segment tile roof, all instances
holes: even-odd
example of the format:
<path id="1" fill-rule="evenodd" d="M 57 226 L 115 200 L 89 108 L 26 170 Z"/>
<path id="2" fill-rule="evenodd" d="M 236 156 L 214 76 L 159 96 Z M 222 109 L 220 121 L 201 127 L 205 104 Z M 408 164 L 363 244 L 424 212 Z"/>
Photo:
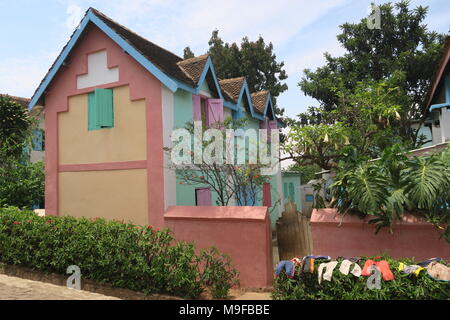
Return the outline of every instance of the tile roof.
<path id="1" fill-rule="evenodd" d="M 235 78 L 219 80 L 219 86 L 220 86 L 223 93 L 227 96 L 228 100 L 233 101 L 231 102 L 237 103 L 241 90 L 245 80 L 245 77 L 237 77 L 239 78 Z"/>
<path id="2" fill-rule="evenodd" d="M 251 96 L 252 103 L 255 109 L 262 114 L 264 114 L 264 111 L 269 93 L 269 92 L 265 90 L 254 93 L 252 93 Z"/>
<path id="3" fill-rule="evenodd" d="M 10 97 L 13 100 L 21 105 L 25 108 L 28 109 L 28 105 L 30 101 L 30 99 L 21 97 L 13 96 L 6 94 L 0 94 L 0 96 L 6 97 Z"/>
<path id="4" fill-rule="evenodd" d="M 193 81 L 195 85 L 198 85 L 199 80 L 202 74 L 207 61 L 209 56 L 208 54 L 205 54 L 200 56 L 187 59 L 180 61 L 177 64 L 178 66 L 184 73 L 187 76 Z"/>
<path id="5" fill-rule="evenodd" d="M 183 59 L 169 51 L 149 41 L 108 17 L 94 8 L 90 8 L 91 11 L 109 27 L 132 46 L 159 69 L 163 72 L 172 77 L 191 85 L 195 84 L 194 82 L 178 65 Z"/>

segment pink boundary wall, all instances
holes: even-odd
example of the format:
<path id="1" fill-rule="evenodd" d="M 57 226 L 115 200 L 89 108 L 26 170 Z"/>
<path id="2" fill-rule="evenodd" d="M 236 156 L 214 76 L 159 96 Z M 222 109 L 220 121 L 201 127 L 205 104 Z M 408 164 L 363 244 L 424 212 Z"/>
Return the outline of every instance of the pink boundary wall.
<path id="1" fill-rule="evenodd" d="M 149 223 L 157 227 L 162 227 L 164 223 L 164 194 L 160 190 L 164 190 L 163 169 L 163 144 L 161 83 L 98 28 L 91 25 L 87 29 L 82 37 L 71 53 L 65 64 L 57 74 L 45 94 L 45 134 L 46 146 L 45 169 L 46 173 L 45 190 L 46 215 L 59 215 L 58 194 L 58 173 L 70 171 L 115 170 L 137 168 L 146 168 L 148 177 L 148 215 Z M 104 88 L 111 88 L 129 85 L 130 89 L 130 100 L 136 100 L 145 99 L 146 107 L 147 139 L 147 158 L 140 161 L 66 165 L 59 163 L 58 120 L 58 113 L 68 111 L 68 97 L 87 93 L 93 91 L 93 87 L 77 89 L 77 76 L 88 73 L 88 54 L 106 50 L 108 68 L 119 67 L 119 81 L 94 87 Z"/>
<path id="2" fill-rule="evenodd" d="M 348 214 L 342 219 L 341 215 L 337 213 L 336 209 L 321 209 L 312 211 L 311 222 L 311 228 L 314 254 L 321 255 L 328 255 L 334 258 L 341 256 L 362 256 L 382 254 L 384 252 L 395 258 L 413 258 L 417 261 L 423 260 L 434 257 L 440 257 L 450 262 L 450 245 L 444 239 L 440 239 L 438 231 L 430 224 L 412 215 L 406 215 L 402 220 L 395 223 L 392 234 L 386 229 L 382 229 L 376 236 L 374 233 L 375 227 L 366 223 L 372 218 L 367 218 L 363 220 L 356 216 Z M 342 220 L 342 225 L 339 225 Z"/>
<path id="3" fill-rule="evenodd" d="M 230 256 L 234 265 L 240 273 L 241 288 L 264 288 L 272 285 L 273 275 L 272 251 L 269 214 L 266 207 L 245 207 L 229 206 L 225 207 L 209 206 L 198 207 L 190 206 L 170 206 L 167 210 L 165 216 L 165 223 L 174 233 L 176 239 L 195 243 L 198 248 L 207 248 L 213 246 L 217 247 L 221 252 L 226 253 Z"/>

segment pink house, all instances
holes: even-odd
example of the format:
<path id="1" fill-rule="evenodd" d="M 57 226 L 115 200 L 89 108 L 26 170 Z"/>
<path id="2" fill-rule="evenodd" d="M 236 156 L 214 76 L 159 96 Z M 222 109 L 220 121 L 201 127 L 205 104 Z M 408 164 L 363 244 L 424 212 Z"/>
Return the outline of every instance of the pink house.
<path id="1" fill-rule="evenodd" d="M 269 92 L 250 93 L 245 78 L 218 80 L 210 57 L 205 55 L 185 60 L 143 38 L 91 7 L 33 95 L 29 106 L 42 105 L 45 114 L 46 170 L 45 210 L 47 215 L 66 215 L 125 220 L 143 225 L 150 224 L 160 228 L 170 226 L 178 239 L 194 241 L 201 247 L 214 245 L 231 256 L 235 265 L 241 272 L 241 283 L 248 287 L 263 287 L 271 284 L 272 262 L 270 242 L 270 219 L 267 206 L 271 206 L 275 218 L 280 214 L 282 203 L 274 201 L 282 197 L 281 172 L 273 176 L 261 195 L 259 206 L 245 207 L 214 207 L 214 193 L 204 186 L 192 187 L 180 185 L 174 171 L 166 168 L 169 160 L 162 148 L 171 145 L 171 131 L 191 120 L 202 120 L 202 109 L 206 110 L 206 125 L 230 117 L 237 118 L 248 116 L 253 127 L 275 129 L 278 125 Z M 258 273 L 247 266 L 254 265 L 254 257 L 258 257 Z"/>

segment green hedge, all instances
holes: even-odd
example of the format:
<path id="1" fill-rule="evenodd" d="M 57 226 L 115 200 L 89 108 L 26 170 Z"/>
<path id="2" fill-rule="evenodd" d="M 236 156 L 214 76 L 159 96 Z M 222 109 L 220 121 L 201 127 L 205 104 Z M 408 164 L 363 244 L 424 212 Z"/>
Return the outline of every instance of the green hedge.
<path id="1" fill-rule="evenodd" d="M 340 273 L 339 270 L 340 262 L 333 272 L 332 282 L 324 281 L 319 285 L 317 269 L 320 263 L 315 263 L 315 272 L 312 274 L 301 273 L 297 268 L 296 273 L 293 279 L 287 278 L 284 272 L 274 280 L 274 290 L 272 294 L 273 298 L 279 300 L 431 300 L 450 299 L 450 284 L 445 282 L 435 281 L 428 276 L 423 270 L 418 277 L 401 273 L 398 268 L 400 262 L 410 265 L 415 263 L 411 259 L 394 260 L 386 256 L 381 257 L 388 262 L 395 279 L 391 281 L 387 281 L 381 280 L 381 289 L 377 289 L 371 290 L 367 288 L 367 277 L 362 276 L 358 278 L 349 273 L 347 276 Z M 364 264 L 360 262 L 361 269 Z"/>
<path id="2" fill-rule="evenodd" d="M 193 244 L 182 242 L 175 242 L 169 230 L 158 231 L 149 226 L 139 226 L 118 221 L 107 221 L 103 219 L 94 219 L 67 217 L 40 217 L 32 212 L 21 211 L 16 208 L 11 207 L 0 209 L 0 262 L 8 264 L 26 267 L 41 271 L 65 274 L 68 266 L 75 265 L 80 267 L 83 278 L 109 284 L 113 286 L 151 293 L 169 294 L 190 298 L 196 298 L 208 288 L 215 298 L 222 298 L 226 296 L 230 287 L 237 283 L 237 272 L 233 267 L 229 257 L 220 253 L 215 249 L 203 250 L 197 255 Z"/>

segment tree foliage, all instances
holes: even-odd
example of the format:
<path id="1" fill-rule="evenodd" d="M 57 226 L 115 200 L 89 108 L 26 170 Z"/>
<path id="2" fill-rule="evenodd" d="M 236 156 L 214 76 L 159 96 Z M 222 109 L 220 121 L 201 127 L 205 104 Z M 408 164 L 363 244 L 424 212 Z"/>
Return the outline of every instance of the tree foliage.
<path id="1" fill-rule="evenodd" d="M 209 47 L 208 52 L 211 55 L 218 77 L 224 79 L 245 76 L 251 92 L 256 92 L 262 90 L 268 90 L 271 94 L 276 106 L 276 99 L 280 94 L 288 89 L 287 84 L 282 82 L 288 77 L 284 68 L 284 62 L 277 62 L 277 58 L 274 52 L 272 43 L 267 44 L 261 36 L 255 41 L 251 41 L 246 37 L 243 38 L 241 44 L 231 43 L 233 44 L 226 43 L 220 38 L 218 30 L 214 30 L 208 43 Z M 192 52 L 188 46 L 184 51 L 185 58 L 193 56 Z M 284 109 L 276 107 L 276 113 L 280 115 L 284 114 Z"/>
<path id="2" fill-rule="evenodd" d="M 31 133 L 32 120 L 27 110 L 21 105 L 8 96 L 0 95 L 0 166 L 4 165 L 8 159 L 18 159 L 22 157 L 24 145 L 27 143 Z"/>
<path id="3" fill-rule="evenodd" d="M 417 130 L 411 128 L 412 121 L 423 118 L 422 102 L 441 53 L 444 35 L 429 31 L 424 21 L 428 8 L 420 6 L 411 9 L 409 1 L 401 1 L 395 4 L 387 3 L 380 6 L 381 18 L 381 29 L 368 29 L 365 17 L 358 24 L 346 23 L 340 26 L 341 32 L 337 37 L 338 41 L 346 51 L 343 56 L 333 57 L 325 52 L 326 64 L 313 71 L 306 68 L 304 77 L 300 81 L 299 86 L 305 94 L 319 101 L 320 106 L 300 115 L 304 123 L 314 116 L 317 123 L 327 123 L 328 112 L 345 108 L 347 101 L 342 98 L 342 93 L 356 91 L 360 83 L 390 82 L 390 87 L 398 90 L 400 96 L 405 98 L 399 100 L 397 111 L 401 118 L 394 128 L 395 134 L 414 147 L 422 142 L 417 140 Z"/>
<path id="4" fill-rule="evenodd" d="M 337 167 L 335 181 L 332 186 L 333 198 L 332 205 L 338 208 L 339 213 L 345 213 L 352 211 L 376 217 L 370 222 L 377 224 L 377 228 L 388 227 L 406 211 L 419 214 L 435 224 L 440 230 L 444 230 L 443 235 L 450 243 L 450 145 L 444 151 L 410 159 L 405 156 L 404 151 L 398 144 L 385 149 L 381 158 L 373 161 L 368 161 L 358 156 L 354 148 L 348 147 L 347 159 L 342 159 Z"/>

